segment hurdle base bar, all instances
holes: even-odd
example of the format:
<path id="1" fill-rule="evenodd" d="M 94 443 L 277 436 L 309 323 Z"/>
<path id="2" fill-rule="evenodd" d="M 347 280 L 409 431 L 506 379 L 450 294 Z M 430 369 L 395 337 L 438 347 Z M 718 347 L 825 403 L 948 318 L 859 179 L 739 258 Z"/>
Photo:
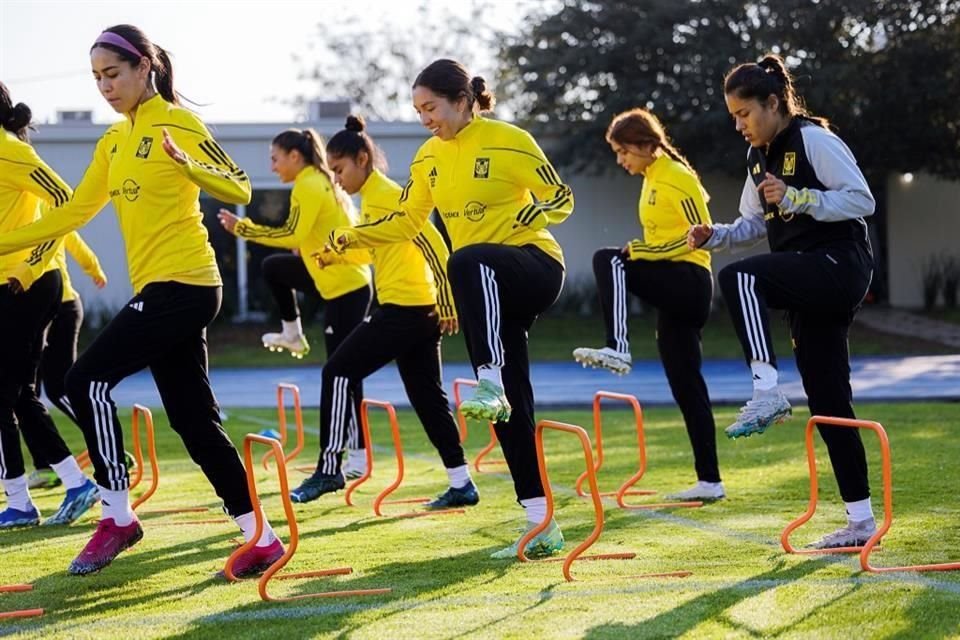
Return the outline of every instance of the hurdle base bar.
<path id="1" fill-rule="evenodd" d="M 353 573 L 353 567 L 340 567 L 336 568 L 294 573 L 279 574 L 274 576 L 274 580 L 304 579 L 316 577 L 324 577 L 336 575 L 348 575 Z"/>
<path id="2" fill-rule="evenodd" d="M 415 498 L 402 499 L 390 500 L 385 500 L 380 503 L 382 504 L 419 504 L 431 502 L 434 499 L 430 497 L 419 497 Z"/>
<path id="3" fill-rule="evenodd" d="M 38 617 L 43 615 L 45 611 L 42 607 L 35 609 L 29 609 L 6 612 L 0 612 L 0 619 L 10 619 L 34 617 Z"/>
<path id="4" fill-rule="evenodd" d="M 413 518 L 424 517 L 438 515 L 465 514 L 465 509 L 441 509 L 439 510 L 410 512 L 398 514 L 387 514 L 380 517 L 390 519 Z"/>
<path id="5" fill-rule="evenodd" d="M 598 554 L 582 555 L 578 557 L 578 560 L 585 561 L 612 560 L 628 560 L 636 558 L 636 553 L 632 552 L 623 552 L 619 553 L 612 553 Z M 551 558 L 540 561 L 541 562 L 562 562 L 566 560 L 565 556 L 558 558 Z"/>
<path id="6" fill-rule="evenodd" d="M 25 592 L 34 590 L 32 584 L 9 584 L 7 585 L 0 585 L 0 593 L 6 593 Z"/>
<path id="7" fill-rule="evenodd" d="M 648 504 L 621 504 L 620 507 L 624 509 L 641 510 L 651 510 L 669 508 L 699 508 L 704 506 L 704 503 L 700 501 L 684 501 L 682 502 L 654 503 Z"/>
<path id="8" fill-rule="evenodd" d="M 170 514 L 193 513 L 206 513 L 212 510 L 208 507 L 189 507 L 187 508 L 155 509 L 140 511 L 138 515 L 161 515 Z"/>

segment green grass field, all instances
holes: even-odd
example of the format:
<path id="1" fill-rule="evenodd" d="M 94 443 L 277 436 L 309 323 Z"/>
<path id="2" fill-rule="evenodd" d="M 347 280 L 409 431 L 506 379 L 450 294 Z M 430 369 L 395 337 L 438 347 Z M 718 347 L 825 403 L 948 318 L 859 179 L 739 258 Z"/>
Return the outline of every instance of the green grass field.
<path id="1" fill-rule="evenodd" d="M 794 419 L 758 438 L 718 444 L 729 499 L 704 508 L 654 512 L 626 512 L 608 504 L 606 529 L 592 552 L 636 551 L 636 560 L 574 564 L 576 583 L 564 582 L 559 563 L 520 563 L 489 560 L 488 553 L 509 543 L 522 523 L 509 479 L 500 472 L 475 475 L 483 501 L 465 515 L 398 520 L 373 517 L 371 496 L 394 476 L 384 420 L 375 421 L 377 470 L 355 509 L 344 506 L 341 493 L 297 508 L 302 544 L 288 569 L 296 571 L 352 565 L 352 576 L 275 583 L 273 593 L 291 596 L 320 590 L 392 587 L 389 596 L 304 600 L 287 604 L 262 603 L 253 583 L 226 584 L 213 578 L 239 534 L 230 523 L 174 527 L 174 522 L 218 515 L 143 516 L 146 538 L 100 574 L 85 578 L 68 577 L 64 569 L 92 532 L 92 514 L 68 528 L 0 532 L 0 583 L 31 582 L 34 592 L 0 595 L 0 610 L 45 607 L 47 614 L 35 620 L 0 621 L 0 636 L 59 638 L 457 638 L 461 637 L 558 638 L 720 637 L 914 638 L 960 636 L 960 573 L 863 574 L 855 557 L 789 556 L 777 544 L 782 527 L 805 508 L 807 486 L 802 434 L 805 415 L 800 411 Z M 892 440 L 896 519 L 875 562 L 892 565 L 960 559 L 960 507 L 955 492 L 960 444 L 956 431 L 956 404 L 877 404 L 859 406 L 860 416 L 883 422 Z M 671 491 L 693 481 L 689 448 L 677 410 L 654 407 L 647 412 L 649 471 L 641 486 Z M 583 460 L 572 438 L 553 433 L 546 440 L 559 520 L 571 547 L 590 533 L 593 508 L 571 491 Z M 217 504 L 214 495 L 158 411 L 159 448 L 163 472 L 159 491 L 146 508 Z M 444 489 L 446 475 L 411 412 L 401 412 L 409 477 L 397 495 L 431 495 Z M 600 481 L 606 489 L 635 470 L 636 454 L 630 414 L 612 410 L 604 423 L 607 458 Z M 836 488 L 828 473 L 821 473 L 823 506 L 814 522 L 796 534 L 796 543 L 807 542 L 843 522 Z M 227 426 L 235 441 L 276 421 L 270 410 L 231 411 Z M 268 514 L 279 524 L 280 514 L 276 478 L 261 469 L 257 473 Z M 544 411 L 538 416 L 589 425 L 587 412 Z M 684 579 L 632 579 L 624 576 L 684 569 L 694 572 Z M 43 512 L 52 512 L 62 495 L 60 489 L 34 493 Z M 466 450 L 471 459 L 486 440 L 486 429 L 473 424 Z M 875 438 L 867 437 L 876 492 L 880 494 Z M 317 440 L 314 430 L 301 461 L 312 460 Z M 734 409 L 717 411 L 720 427 L 732 418 Z M 316 411 L 306 412 L 308 429 L 316 426 Z"/>

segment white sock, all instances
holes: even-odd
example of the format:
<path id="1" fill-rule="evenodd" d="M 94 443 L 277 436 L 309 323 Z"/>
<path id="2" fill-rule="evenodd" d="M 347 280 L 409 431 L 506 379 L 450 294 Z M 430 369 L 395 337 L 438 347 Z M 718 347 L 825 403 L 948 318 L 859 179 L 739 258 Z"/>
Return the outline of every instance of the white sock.
<path id="1" fill-rule="evenodd" d="M 468 465 L 464 464 L 455 468 L 447 468 L 446 471 L 449 478 L 450 486 L 454 488 L 462 488 L 468 485 L 471 481 L 471 477 Z"/>
<path id="2" fill-rule="evenodd" d="M 477 371 L 477 375 L 478 381 L 485 380 L 494 384 L 503 390 L 503 385 L 500 367 L 491 365 L 482 365 Z"/>
<path id="3" fill-rule="evenodd" d="M 714 482 L 702 481 L 698 480 L 698 485 L 704 488 L 714 489 L 717 488 L 723 489 L 723 486 L 722 482 Z"/>
<path id="4" fill-rule="evenodd" d="M 520 500 L 520 504 L 526 509 L 526 517 L 529 523 L 538 524 L 543 521 L 546 515 L 547 507 L 545 497 L 537 497 L 528 499 Z"/>
<path id="5" fill-rule="evenodd" d="M 778 380 L 778 372 L 773 366 L 768 363 L 754 360 L 750 362 L 750 367 L 753 374 L 753 385 L 755 390 L 770 390 L 777 386 Z"/>
<path id="6" fill-rule="evenodd" d="M 844 502 L 849 523 L 858 522 L 862 522 L 866 520 L 873 519 L 874 515 L 872 509 L 871 500 L 869 497 L 863 500 L 852 502 Z"/>
<path id="7" fill-rule="evenodd" d="M 116 526 L 126 526 L 131 524 L 137 518 L 130 507 L 129 490 L 112 491 L 99 485 L 102 507 L 102 519 L 114 519 Z"/>
<path id="8" fill-rule="evenodd" d="M 348 449 L 348 462 L 351 466 L 365 469 L 367 465 L 366 453 L 366 449 Z"/>
<path id="9" fill-rule="evenodd" d="M 87 478 L 83 473 L 74 457 L 71 454 L 59 463 L 50 464 L 52 468 L 68 490 L 78 488 L 82 486 L 87 482 Z"/>
<path id="10" fill-rule="evenodd" d="M 36 509 L 31 498 L 27 484 L 27 476 L 24 474 L 16 478 L 12 478 L 1 480 L 7 497 L 7 503 L 8 507 L 23 511 L 30 511 Z"/>
<path id="11" fill-rule="evenodd" d="M 283 335 L 291 338 L 303 335 L 300 316 L 291 321 L 282 320 L 282 331 Z"/>
<path id="12" fill-rule="evenodd" d="M 255 513 L 252 511 L 245 514 L 235 517 L 234 520 L 242 531 L 245 541 L 248 542 L 253 538 L 256 528 L 256 522 Z M 267 546 L 273 542 L 277 538 L 264 513 L 263 530 L 260 537 L 255 546 L 262 547 Z"/>

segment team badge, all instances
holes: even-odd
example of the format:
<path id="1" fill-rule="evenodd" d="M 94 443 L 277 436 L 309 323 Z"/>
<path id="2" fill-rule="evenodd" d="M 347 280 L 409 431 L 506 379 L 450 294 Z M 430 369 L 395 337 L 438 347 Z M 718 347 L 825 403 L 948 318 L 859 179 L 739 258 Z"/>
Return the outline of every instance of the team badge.
<path id="1" fill-rule="evenodd" d="M 783 176 L 791 176 L 795 175 L 796 163 L 796 152 L 788 152 L 784 155 L 783 172 Z"/>
<path id="2" fill-rule="evenodd" d="M 474 178 L 481 179 L 486 179 L 489 177 L 490 163 L 490 158 L 477 158 L 475 162 L 474 173 Z"/>
<path id="3" fill-rule="evenodd" d="M 135 157 L 145 159 L 149 156 L 150 151 L 152 147 L 153 139 L 152 137 L 144 136 L 140 142 Z"/>

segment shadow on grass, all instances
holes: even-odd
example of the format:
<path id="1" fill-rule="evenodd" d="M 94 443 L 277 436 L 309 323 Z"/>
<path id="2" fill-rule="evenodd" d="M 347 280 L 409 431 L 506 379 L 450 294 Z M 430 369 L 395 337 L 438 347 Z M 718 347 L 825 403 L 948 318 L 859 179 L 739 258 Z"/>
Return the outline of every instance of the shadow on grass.
<path id="1" fill-rule="evenodd" d="M 786 569 L 782 558 L 772 570 L 751 577 L 729 586 L 704 593 L 673 608 L 635 625 L 613 623 L 601 625 L 592 628 L 582 637 L 588 640 L 598 640 L 630 638 L 654 638 L 677 637 L 693 631 L 700 624 L 709 620 L 723 619 L 725 612 L 741 602 L 782 585 L 786 581 L 797 581 L 828 565 L 831 560 L 824 558 L 817 558 Z M 787 628 L 778 629 L 773 635 L 766 631 L 761 634 L 741 626 L 730 625 L 750 635 L 759 636 L 778 635 L 791 629 Z M 824 603 L 811 611 L 803 619 L 810 617 L 819 609 L 833 603 Z"/>
<path id="2" fill-rule="evenodd" d="M 21 595 L 7 609 L 42 606 L 46 611 L 45 616 L 34 621 L 23 621 L 20 631 L 40 631 L 48 625 L 62 623 L 89 613 L 94 607 L 98 617 L 109 617 L 112 612 L 122 612 L 132 607 L 165 600 L 179 600 L 225 582 L 214 575 L 233 548 L 230 538 L 236 535 L 232 526 L 227 532 L 208 536 L 144 552 L 137 547 L 123 553 L 108 567 L 101 572 L 83 577 L 67 575 L 67 567 L 76 550 L 71 550 L 63 557 L 63 568 L 32 581 L 34 590 Z M 187 586 L 181 584 L 162 591 L 137 588 L 137 583 L 163 572 L 208 565 L 212 570 L 201 580 Z M 69 636 L 69 628 L 84 628 L 84 621 L 59 628 Z M 115 591 L 116 595 L 104 600 L 103 595 Z M 83 588 L 79 591 L 76 584 L 82 584 Z M 145 535 L 151 535 L 148 527 Z"/>
<path id="3" fill-rule="evenodd" d="M 309 635 L 336 632 L 338 637 L 348 637 L 366 623 L 356 620 L 357 615 L 374 609 L 383 611 L 377 617 L 378 623 L 449 596 L 448 590 L 463 582 L 489 574 L 487 581 L 493 581 L 503 576 L 514 563 L 498 563 L 488 558 L 491 548 L 452 556 L 407 562 L 387 562 L 361 574 L 353 574 L 341 579 L 320 578 L 297 581 L 293 587 L 271 582 L 271 592 L 290 596 L 307 595 L 315 592 L 381 588 L 388 587 L 394 590 L 387 594 L 362 597 L 347 597 L 303 599 L 288 603 L 267 603 L 260 600 L 252 588 L 250 604 L 192 620 L 193 628 L 170 638 L 179 640 L 240 635 L 249 630 L 251 622 L 272 620 L 309 619 Z"/>

